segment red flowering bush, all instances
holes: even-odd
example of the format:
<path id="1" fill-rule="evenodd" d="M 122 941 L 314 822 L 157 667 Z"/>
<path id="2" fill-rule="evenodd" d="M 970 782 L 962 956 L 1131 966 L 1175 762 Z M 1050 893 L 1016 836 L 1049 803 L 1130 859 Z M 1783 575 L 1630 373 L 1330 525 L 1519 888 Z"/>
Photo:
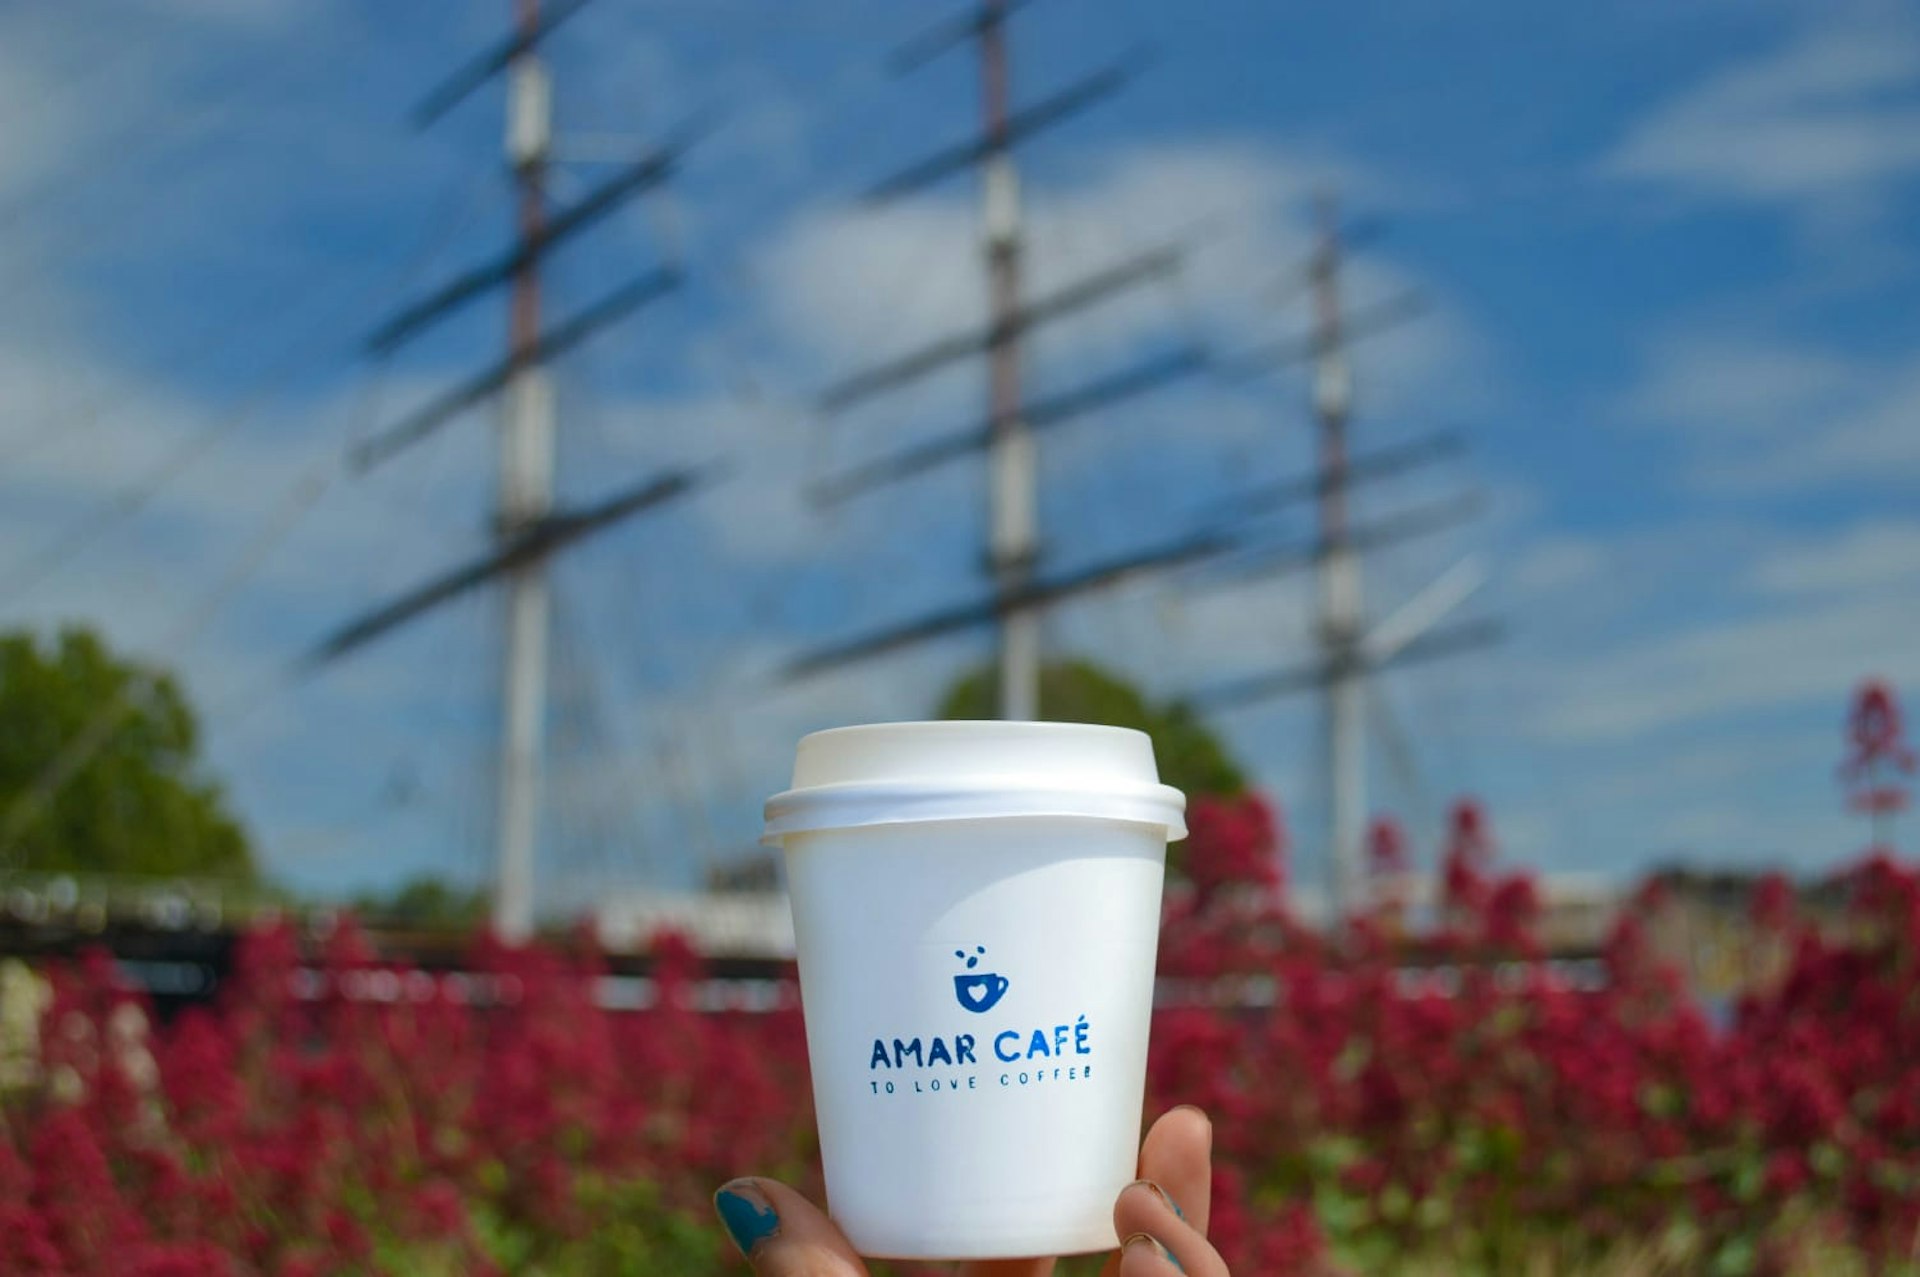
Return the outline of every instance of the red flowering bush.
<path id="1" fill-rule="evenodd" d="M 698 1007 L 699 962 L 683 942 L 661 940 L 653 984 L 630 991 L 644 1007 L 604 1010 L 598 958 L 591 950 L 508 950 L 482 941 L 462 974 L 439 976 L 378 965 L 353 927 L 341 927 L 309 966 L 284 924 L 247 935 L 218 1009 L 190 1012 L 155 1035 L 100 960 L 60 976 L 42 1027 L 38 1084 L 7 1097 L 0 1140 L 0 1272 L 11 1274 L 271 1274 L 563 1272 L 707 1272 L 721 1267 L 720 1244 L 706 1220 L 710 1188 L 748 1164 L 803 1178 L 809 1162 L 803 1039 L 795 1001 L 758 1013 Z"/>
<path id="2" fill-rule="evenodd" d="M 1646 1270 L 1781 1273 L 1845 1254 L 1866 1271 L 1905 1263 L 1920 1229 L 1920 874 L 1882 854 L 1851 873 L 1846 916 L 1814 926 L 1784 882 L 1764 882 L 1751 903 L 1773 976 L 1711 1018 L 1654 957 L 1646 925 L 1665 906 L 1653 891 L 1626 910 L 1592 971 L 1542 962 L 1535 883 L 1497 870 L 1491 826 L 1478 806 L 1457 808 L 1430 916 L 1414 916 L 1396 891 L 1333 934 L 1306 927 L 1287 910 L 1281 822 L 1254 798 L 1195 804 L 1185 880 L 1168 889 L 1149 1106 L 1198 1103 L 1213 1114 L 1219 1158 L 1212 1231 L 1237 1272 L 1267 1275 L 1353 1271 L 1558 1272 L 1639 1255 Z M 460 972 L 439 975 L 382 964 L 351 925 L 316 943 L 279 924 L 245 936 L 219 1003 L 156 1028 L 100 957 L 57 972 L 29 1068 L 0 1093 L 0 1271 L 10 1274 L 715 1273 L 734 1265 L 706 1211 L 711 1187 L 744 1170 L 780 1175 L 817 1190 L 803 1034 L 790 978 L 751 988 L 707 982 L 700 958 L 673 936 L 658 940 L 649 981 L 614 980 L 588 944 L 510 950 L 481 940 Z M 1381 880 L 1403 881 L 1408 853 L 1401 844 L 1381 851 Z"/>
<path id="3" fill-rule="evenodd" d="M 1853 874 L 1853 910 L 1834 936 L 1794 918 L 1791 893 L 1780 880 L 1763 880 L 1753 899 L 1755 920 L 1786 954 L 1779 977 L 1713 1024 L 1649 950 L 1644 922 L 1662 907 L 1659 891 L 1646 891 L 1624 911 L 1605 947 L 1602 980 L 1576 980 L 1537 960 L 1538 892 L 1529 876 L 1494 873 L 1491 830 L 1477 805 L 1460 805 L 1442 861 L 1438 918 L 1417 945 L 1400 933 L 1399 903 L 1390 897 L 1333 942 L 1292 922 L 1265 869 L 1236 894 L 1217 883 L 1173 895 L 1163 942 L 1163 971 L 1177 977 L 1210 976 L 1213 993 L 1161 1014 L 1150 1069 L 1151 1104 L 1198 1103 L 1216 1115 L 1216 1139 L 1231 1169 L 1215 1190 L 1236 1200 L 1214 1229 L 1223 1251 L 1254 1273 L 1305 1270 L 1334 1256 L 1368 1272 L 1412 1256 L 1439 1257 L 1451 1271 L 1513 1272 L 1535 1263 L 1574 1266 L 1619 1255 L 1624 1241 L 1690 1271 L 1784 1271 L 1839 1244 L 1876 1266 L 1910 1259 L 1920 1222 L 1920 873 L 1878 855 Z M 1212 814 L 1203 803 L 1195 829 L 1277 829 L 1271 816 Z M 1261 852 L 1277 866 L 1284 849 L 1276 831 Z M 1259 858 L 1237 845 L 1235 864 Z"/>

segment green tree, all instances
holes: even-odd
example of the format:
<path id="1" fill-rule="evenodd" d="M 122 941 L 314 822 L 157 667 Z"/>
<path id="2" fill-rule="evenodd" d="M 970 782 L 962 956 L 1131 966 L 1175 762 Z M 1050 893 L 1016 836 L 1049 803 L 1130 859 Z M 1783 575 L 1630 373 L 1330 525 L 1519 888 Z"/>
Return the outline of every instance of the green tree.
<path id="1" fill-rule="evenodd" d="M 112 732 L 67 782 L 47 797 L 18 835 L 8 867 L 33 871 L 158 875 L 251 880 L 255 872 L 249 844 L 220 787 L 202 770 L 198 721 L 174 677 L 115 656 L 92 630 L 71 626 L 47 644 L 25 630 L 0 635 L 0 821 L 34 788 L 52 761 L 84 733 L 98 730 L 104 713 L 118 713 Z"/>
<path id="2" fill-rule="evenodd" d="M 394 925 L 439 929 L 464 929 L 482 922 L 487 915 L 488 897 L 484 890 L 459 886 L 433 874 L 422 874 L 409 878 L 389 894 L 363 893 L 353 901 L 353 910 L 364 918 Z"/>
<path id="3" fill-rule="evenodd" d="M 1105 724 L 1144 730 L 1152 739 L 1161 779 L 1191 796 L 1236 794 L 1247 788 L 1244 774 L 1215 735 L 1200 720 L 1192 708 L 1180 702 L 1153 704 L 1133 685 L 1085 660 L 1072 660 L 1045 665 L 1041 673 L 1039 701 L 1040 717 L 1046 720 Z M 990 667 L 965 674 L 944 696 L 936 713 L 948 719 L 994 718 L 997 695 L 997 671 Z"/>

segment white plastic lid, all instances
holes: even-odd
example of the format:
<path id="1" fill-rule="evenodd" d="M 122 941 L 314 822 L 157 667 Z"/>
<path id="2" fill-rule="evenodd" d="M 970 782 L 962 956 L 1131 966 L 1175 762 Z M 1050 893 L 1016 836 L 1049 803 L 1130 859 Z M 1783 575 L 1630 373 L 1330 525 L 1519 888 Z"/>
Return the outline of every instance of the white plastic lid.
<path id="1" fill-rule="evenodd" d="M 1159 782 L 1150 737 L 1139 731 L 1108 726 L 1045 722 L 941 721 L 864 725 L 820 731 L 804 737 L 798 746 L 791 788 L 766 801 L 763 843 L 777 843 L 788 834 L 896 823 L 998 817 L 1075 816 L 1155 825 L 1164 828 L 1170 841 L 1186 836 L 1184 794 Z"/>

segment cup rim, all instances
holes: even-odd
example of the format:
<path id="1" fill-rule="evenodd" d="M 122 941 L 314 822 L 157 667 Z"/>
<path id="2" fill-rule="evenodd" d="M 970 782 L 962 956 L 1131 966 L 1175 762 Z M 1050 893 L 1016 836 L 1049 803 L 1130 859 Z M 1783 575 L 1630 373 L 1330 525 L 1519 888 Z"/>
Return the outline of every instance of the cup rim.
<path id="1" fill-rule="evenodd" d="M 944 820 L 1047 816 L 1079 817 L 1158 826 L 1172 839 L 1185 836 L 1185 795 L 1159 781 L 1150 737 L 1136 729 L 1099 724 L 1043 721 L 935 720 L 847 725 L 811 733 L 798 743 L 792 786 L 766 801 L 762 842 L 778 846 L 788 834 Z"/>

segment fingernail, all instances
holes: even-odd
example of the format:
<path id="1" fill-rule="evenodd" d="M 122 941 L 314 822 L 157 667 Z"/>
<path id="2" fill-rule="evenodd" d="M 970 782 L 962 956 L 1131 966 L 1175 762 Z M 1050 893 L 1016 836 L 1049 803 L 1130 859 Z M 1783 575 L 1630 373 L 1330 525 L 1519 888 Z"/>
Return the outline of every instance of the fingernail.
<path id="1" fill-rule="evenodd" d="M 1177 1217 L 1184 1220 L 1184 1213 L 1178 1204 L 1164 1188 L 1157 1182 L 1147 1179 L 1140 1179 L 1133 1182 L 1132 1186 L 1144 1187 L 1154 1192 Z"/>
<path id="2" fill-rule="evenodd" d="M 1143 1233 L 1135 1233 L 1125 1240 L 1122 1247 L 1123 1254 L 1138 1247 L 1156 1255 L 1172 1265 L 1177 1271 L 1184 1272 L 1184 1268 L 1172 1252 L 1150 1235 Z"/>
<path id="3" fill-rule="evenodd" d="M 1183 1104 L 1175 1106 L 1172 1111 L 1179 1111 L 1183 1110 L 1191 1112 L 1200 1117 L 1206 1124 L 1210 1134 L 1212 1126 L 1211 1119 L 1204 1109 L 1192 1104 Z"/>
<path id="4" fill-rule="evenodd" d="M 756 1247 L 779 1232 L 779 1217 L 772 1206 L 751 1179 L 738 1179 L 724 1185 L 715 1193 L 714 1204 L 721 1221 L 743 1256 L 750 1256 Z"/>

